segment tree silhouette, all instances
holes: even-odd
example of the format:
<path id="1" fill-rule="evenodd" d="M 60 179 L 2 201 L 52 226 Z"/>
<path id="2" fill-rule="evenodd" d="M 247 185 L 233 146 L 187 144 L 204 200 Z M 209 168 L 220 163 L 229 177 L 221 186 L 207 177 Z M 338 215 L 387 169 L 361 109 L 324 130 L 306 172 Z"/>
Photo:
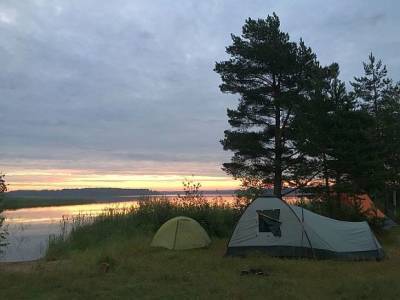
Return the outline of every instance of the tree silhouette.
<path id="1" fill-rule="evenodd" d="M 236 109 L 227 109 L 229 122 L 233 129 L 225 131 L 225 138 L 221 141 L 225 150 L 233 151 L 233 156 L 230 163 L 224 163 L 223 168 L 228 174 L 248 182 L 255 180 L 261 181 L 265 185 L 273 186 L 275 195 L 282 196 L 282 182 L 289 182 L 293 173 L 304 160 L 303 156 L 295 147 L 293 141 L 292 122 L 302 103 L 318 81 L 321 74 L 321 69 L 312 50 L 301 40 L 298 44 L 290 41 L 288 34 L 281 31 L 279 17 L 274 14 L 264 19 L 254 20 L 250 18 L 246 20 L 241 36 L 232 35 L 232 44 L 226 48 L 226 52 L 230 55 L 230 59 L 216 63 L 215 70 L 221 76 L 222 82 L 220 88 L 222 92 L 240 95 L 239 104 Z"/>

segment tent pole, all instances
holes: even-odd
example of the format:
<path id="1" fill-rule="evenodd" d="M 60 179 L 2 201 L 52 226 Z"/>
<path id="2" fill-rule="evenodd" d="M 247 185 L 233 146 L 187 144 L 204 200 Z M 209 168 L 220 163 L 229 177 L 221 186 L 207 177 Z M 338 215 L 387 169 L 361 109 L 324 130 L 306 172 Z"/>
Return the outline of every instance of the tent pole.
<path id="1" fill-rule="evenodd" d="M 302 233 L 303 231 L 308 241 L 312 252 L 313 258 L 313 259 L 317 259 L 316 258 L 315 252 L 312 246 L 311 241 L 306 231 L 305 230 L 303 222 L 300 219 L 289 204 L 281 198 L 276 197 L 285 204 L 291 211 L 301 224 L 302 228 Z"/>
<path id="2" fill-rule="evenodd" d="M 175 249 L 177 236 L 178 230 L 178 228 L 180 220 L 179 219 L 176 223 L 176 226 L 174 239 L 173 248 L 171 249 Z"/>

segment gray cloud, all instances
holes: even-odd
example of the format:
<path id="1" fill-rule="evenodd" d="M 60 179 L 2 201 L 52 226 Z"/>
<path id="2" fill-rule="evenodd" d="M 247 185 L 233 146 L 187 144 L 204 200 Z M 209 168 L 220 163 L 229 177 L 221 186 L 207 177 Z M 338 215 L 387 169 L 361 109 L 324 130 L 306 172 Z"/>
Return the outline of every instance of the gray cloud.
<path id="1" fill-rule="evenodd" d="M 386 62 L 393 78 L 400 80 L 400 37 L 398 33 L 400 4 L 396 1 L 261 1 L 96 1 L 92 0 L 50 1 L 1 1 L 0 6 L 0 117 L 2 122 L 1 163 L 7 169 L 29 165 L 31 161 L 51 162 L 51 166 L 86 168 L 101 169 L 103 160 L 115 161 L 118 166 L 132 162 L 150 161 L 161 162 L 195 162 L 213 164 L 219 175 L 218 165 L 230 156 L 221 149 L 219 141 L 228 125 L 226 119 L 226 107 L 236 105 L 235 96 L 221 94 L 218 89 L 219 77 L 212 71 L 215 61 L 225 59 L 224 49 L 230 42 L 230 33 L 239 33 L 246 17 L 264 17 L 274 11 L 281 17 L 282 27 L 297 41 L 301 36 L 317 53 L 322 63 L 339 62 L 342 70 L 342 78 L 347 81 L 361 73 L 361 61 L 372 51 Z"/>

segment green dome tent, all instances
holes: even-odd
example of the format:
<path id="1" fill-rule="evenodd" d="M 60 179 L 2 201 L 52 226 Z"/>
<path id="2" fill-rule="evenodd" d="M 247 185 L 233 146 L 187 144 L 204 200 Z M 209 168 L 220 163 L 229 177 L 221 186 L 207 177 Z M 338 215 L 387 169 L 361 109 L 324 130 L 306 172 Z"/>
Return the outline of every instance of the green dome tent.
<path id="1" fill-rule="evenodd" d="M 205 247 L 209 245 L 211 241 L 207 233 L 199 223 L 193 219 L 186 217 L 180 216 L 171 219 L 164 223 L 158 230 L 153 238 L 151 245 L 153 247 L 162 247 L 170 249 L 179 250 L 198 248 Z"/>

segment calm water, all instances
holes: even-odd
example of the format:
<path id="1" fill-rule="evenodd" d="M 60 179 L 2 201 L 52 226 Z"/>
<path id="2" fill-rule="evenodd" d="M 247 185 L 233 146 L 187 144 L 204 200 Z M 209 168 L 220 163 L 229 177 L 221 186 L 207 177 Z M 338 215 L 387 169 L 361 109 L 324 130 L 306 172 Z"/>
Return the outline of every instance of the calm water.
<path id="1" fill-rule="evenodd" d="M 64 217 L 70 218 L 79 214 L 83 214 L 93 216 L 99 215 L 103 211 L 109 208 L 120 209 L 132 207 L 137 205 L 138 200 L 132 200 L 130 201 L 75 205 L 51 207 L 29 208 L 14 210 L 7 210 L 2 213 L 6 217 L 5 224 L 9 233 L 7 240 L 9 244 L 4 250 L 4 254 L 0 254 L 0 261 L 25 261 L 37 259 L 41 257 L 45 254 L 48 242 L 49 236 L 60 234 L 61 230 L 61 222 Z M 233 196 L 223 195 L 222 202 L 233 202 Z M 215 201 L 215 195 L 206 197 L 208 201 Z"/>

